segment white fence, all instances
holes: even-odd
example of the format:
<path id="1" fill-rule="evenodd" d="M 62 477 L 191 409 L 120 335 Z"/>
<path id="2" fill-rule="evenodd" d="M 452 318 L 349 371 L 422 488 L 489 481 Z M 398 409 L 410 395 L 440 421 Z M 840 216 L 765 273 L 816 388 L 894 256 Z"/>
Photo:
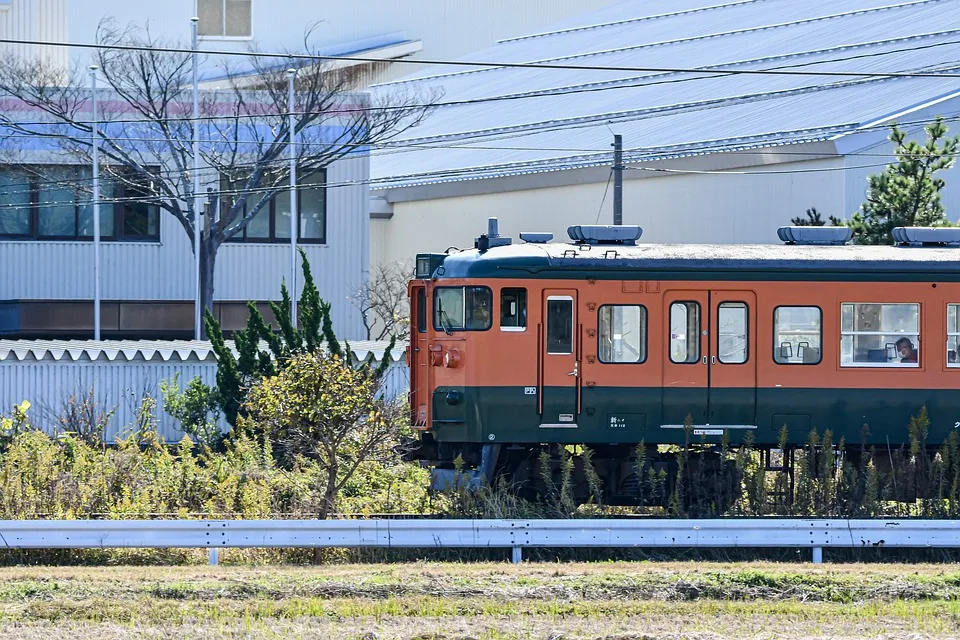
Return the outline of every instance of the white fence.
<path id="1" fill-rule="evenodd" d="M 544 520 L 391 520 L 192 520 L 158 521 L 64 520 L 0 521 L 0 545 L 9 548 L 209 548 L 211 564 L 216 564 L 218 548 L 300 547 L 383 548 L 512 548 L 514 562 L 521 562 L 523 548 L 811 548 L 813 562 L 822 563 L 822 548 L 960 548 L 960 521 L 924 520 L 768 519 L 715 519 L 691 520 L 625 519 Z"/>

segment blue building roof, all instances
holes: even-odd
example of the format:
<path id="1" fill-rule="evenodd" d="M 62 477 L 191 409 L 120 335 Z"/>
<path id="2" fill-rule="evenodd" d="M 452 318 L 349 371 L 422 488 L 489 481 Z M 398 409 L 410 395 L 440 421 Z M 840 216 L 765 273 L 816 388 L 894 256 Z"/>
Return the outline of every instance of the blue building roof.
<path id="1" fill-rule="evenodd" d="M 380 189 L 540 173 L 610 164 L 611 131 L 624 136 L 627 163 L 830 140 L 900 119 L 918 106 L 942 103 L 944 116 L 960 111 L 951 101 L 960 93 L 960 0 L 732 0 L 627 0 L 563 23 L 545 32 L 509 39 L 463 58 L 472 62 L 552 64 L 649 69 L 778 70 L 871 73 L 906 72 L 958 72 L 957 78 L 883 78 L 812 75 L 739 75 L 661 71 L 435 66 L 413 76 L 374 88 L 379 92 L 443 92 L 438 109 L 420 125 L 373 153 L 372 174 L 375 189 Z"/>

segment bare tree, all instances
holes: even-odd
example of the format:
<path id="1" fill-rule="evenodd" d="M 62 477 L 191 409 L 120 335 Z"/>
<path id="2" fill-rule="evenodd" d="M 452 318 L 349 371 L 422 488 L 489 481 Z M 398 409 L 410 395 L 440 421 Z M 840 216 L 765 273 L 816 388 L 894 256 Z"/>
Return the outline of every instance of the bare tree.
<path id="1" fill-rule="evenodd" d="M 350 299 L 356 308 L 360 311 L 368 340 L 384 340 L 394 336 L 399 340 L 409 339 L 410 332 L 409 301 L 407 295 L 407 286 L 412 271 L 407 264 L 400 262 L 396 263 L 380 263 L 370 272 L 366 285 L 359 287 Z"/>
<path id="2" fill-rule="evenodd" d="M 200 141 L 193 141 L 192 120 L 191 54 L 153 39 L 148 30 L 120 29 L 105 20 L 98 28 L 96 61 L 112 97 L 104 106 L 98 132 L 105 176 L 136 193 L 138 200 L 154 204 L 179 222 L 193 247 L 195 211 L 191 157 L 197 143 L 207 172 L 201 188 L 213 187 L 221 198 L 200 236 L 201 303 L 212 309 L 216 258 L 220 246 L 241 232 L 272 198 L 289 186 L 287 80 L 288 62 L 251 55 L 248 62 L 252 72 L 240 73 L 228 66 L 224 89 L 203 92 Z M 298 68 L 294 109 L 298 179 L 305 182 L 333 162 L 376 143 L 387 141 L 423 120 L 438 97 L 396 93 L 376 99 L 352 92 L 360 71 L 314 63 Z M 45 138 L 78 163 L 90 163 L 93 130 L 89 118 L 87 77 L 77 69 L 65 73 L 43 61 L 30 61 L 10 55 L 0 61 L 0 90 L 22 106 L 0 112 L 0 124 L 18 140 Z M 42 174 L 44 169 L 24 161 L 25 170 Z M 314 53 L 308 28 L 304 41 L 307 53 Z M 25 111 L 42 114 L 25 122 L 19 118 Z"/>

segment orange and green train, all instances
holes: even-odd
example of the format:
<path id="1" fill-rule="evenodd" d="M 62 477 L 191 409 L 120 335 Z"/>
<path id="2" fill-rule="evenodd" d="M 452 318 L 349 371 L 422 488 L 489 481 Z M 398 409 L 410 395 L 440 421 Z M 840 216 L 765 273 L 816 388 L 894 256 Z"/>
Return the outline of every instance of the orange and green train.
<path id="1" fill-rule="evenodd" d="M 785 425 L 790 443 L 803 444 L 812 428 L 833 430 L 835 442 L 844 437 L 850 456 L 870 445 L 897 447 L 907 439 L 907 422 L 925 405 L 931 420 L 929 442 L 941 442 L 960 425 L 960 241 L 957 230 L 919 230 L 898 246 L 850 246 L 848 230 L 799 228 L 783 245 L 639 245 L 637 227 L 571 227 L 571 242 L 553 242 L 549 234 L 521 234 L 522 243 L 498 236 L 495 220 L 473 250 L 417 256 L 416 279 L 409 283 L 412 325 L 409 352 L 412 421 L 419 438 L 407 455 L 433 466 L 437 485 L 451 481 L 455 460 L 476 478 L 505 473 L 515 482 L 535 485 L 539 455 L 576 443 L 590 446 L 608 501 L 629 502 L 637 486 L 635 458 L 638 442 L 650 447 L 652 460 L 670 470 L 674 465 L 664 444 L 742 442 L 748 433 L 759 449 L 775 449 Z M 710 447 L 701 447 L 706 465 Z"/>

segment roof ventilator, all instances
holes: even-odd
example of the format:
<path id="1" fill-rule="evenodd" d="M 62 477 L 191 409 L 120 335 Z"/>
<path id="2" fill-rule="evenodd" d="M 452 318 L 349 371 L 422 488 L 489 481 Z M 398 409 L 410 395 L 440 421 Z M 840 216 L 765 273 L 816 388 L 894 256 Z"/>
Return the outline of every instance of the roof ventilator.
<path id="1" fill-rule="evenodd" d="M 568 236 L 575 242 L 593 245 L 621 245 L 634 246 L 642 234 L 642 228 L 635 225 L 576 225 L 568 227 Z"/>
<path id="2" fill-rule="evenodd" d="M 549 232 L 521 232 L 519 235 L 521 239 L 528 243 L 535 244 L 542 244 L 549 243 L 553 238 L 553 234 Z"/>
<path id="3" fill-rule="evenodd" d="M 833 227 L 787 226 L 777 229 L 777 236 L 786 244 L 807 245 L 844 245 L 852 238 L 852 230 L 847 227 Z"/>
<path id="4" fill-rule="evenodd" d="M 508 246 L 512 244 L 512 239 L 508 237 L 500 237 L 499 232 L 498 218 L 494 217 L 488 218 L 488 232 L 478 237 L 475 241 L 475 248 L 482 252 L 484 252 L 491 248 L 504 246 Z"/>
<path id="5" fill-rule="evenodd" d="M 960 228 L 952 227 L 897 227 L 892 230 L 892 235 L 898 246 L 950 246 L 955 247 L 960 246 Z"/>

